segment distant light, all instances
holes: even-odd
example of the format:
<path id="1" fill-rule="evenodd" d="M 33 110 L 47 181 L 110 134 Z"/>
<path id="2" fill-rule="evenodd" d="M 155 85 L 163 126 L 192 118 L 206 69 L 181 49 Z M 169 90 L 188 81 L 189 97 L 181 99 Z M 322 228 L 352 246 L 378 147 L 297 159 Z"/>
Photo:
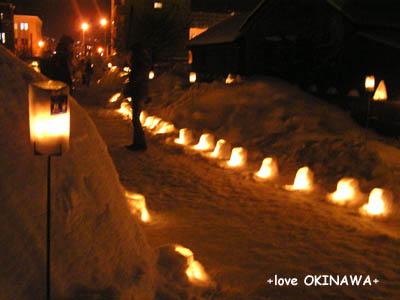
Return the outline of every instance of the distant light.
<path id="1" fill-rule="evenodd" d="M 263 161 L 261 166 L 259 170 L 255 175 L 255 178 L 261 180 L 266 180 L 271 179 L 277 176 L 278 174 L 278 164 L 276 160 L 270 157 L 266 157 Z"/>
<path id="2" fill-rule="evenodd" d="M 388 97 L 387 93 L 387 89 L 384 80 L 381 80 L 374 94 L 373 99 L 375 101 L 387 101 Z"/>
<path id="3" fill-rule="evenodd" d="M 155 78 L 155 73 L 152 69 L 149 73 L 149 79 L 151 80 Z"/>
<path id="4" fill-rule="evenodd" d="M 313 189 L 313 174 L 311 170 L 307 167 L 303 167 L 298 170 L 298 171 L 295 178 L 294 183 L 293 185 L 286 185 L 285 188 L 286 189 L 290 191 L 309 191 Z"/>
<path id="5" fill-rule="evenodd" d="M 163 7 L 163 3 L 159 1 L 155 1 L 154 4 L 154 9 L 162 9 Z"/>
<path id="6" fill-rule="evenodd" d="M 195 83 L 197 80 L 197 74 L 194 72 L 190 72 L 189 77 L 189 82 L 191 83 Z"/>
<path id="7" fill-rule="evenodd" d="M 101 54 L 104 52 L 104 48 L 102 47 L 98 47 L 97 50 L 98 53 Z"/>
<path id="8" fill-rule="evenodd" d="M 373 92 L 375 88 L 375 76 L 371 75 L 367 75 L 369 76 L 366 76 L 365 83 L 365 87 L 366 91 L 371 92 Z"/>
<path id="9" fill-rule="evenodd" d="M 105 18 L 102 18 L 100 21 L 100 25 L 103 27 L 107 26 L 108 22 L 109 21 Z"/>
<path id="10" fill-rule="evenodd" d="M 42 40 L 41 39 L 38 43 L 38 46 L 41 48 L 43 48 L 45 44 L 46 43 Z"/>
<path id="11" fill-rule="evenodd" d="M 89 24 L 87 22 L 83 22 L 81 26 L 81 28 L 83 31 L 87 31 L 89 28 Z"/>

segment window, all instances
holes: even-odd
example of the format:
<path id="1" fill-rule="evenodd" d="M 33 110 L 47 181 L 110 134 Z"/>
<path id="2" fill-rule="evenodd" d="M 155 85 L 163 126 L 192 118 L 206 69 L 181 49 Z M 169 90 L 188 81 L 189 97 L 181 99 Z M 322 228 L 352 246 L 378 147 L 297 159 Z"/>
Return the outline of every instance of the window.
<path id="1" fill-rule="evenodd" d="M 24 23 L 20 23 L 20 30 L 23 31 L 27 31 L 29 27 L 28 24 L 29 23 L 26 23 L 22 22 Z"/>

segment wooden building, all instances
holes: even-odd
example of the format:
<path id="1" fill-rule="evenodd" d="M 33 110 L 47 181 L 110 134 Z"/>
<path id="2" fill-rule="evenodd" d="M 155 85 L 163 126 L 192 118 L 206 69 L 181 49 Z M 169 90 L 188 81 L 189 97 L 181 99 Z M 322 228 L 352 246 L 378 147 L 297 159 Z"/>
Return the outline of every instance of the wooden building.
<path id="1" fill-rule="evenodd" d="M 400 1 L 390 0 L 373 1 L 369 0 L 264 0 L 248 15 L 236 15 L 212 28 L 190 41 L 189 46 L 193 58 L 192 67 L 197 73 L 218 76 L 225 76 L 230 73 L 250 76 L 255 75 L 271 75 L 283 77 L 306 85 L 315 82 L 323 88 L 334 86 L 343 93 L 361 84 L 366 74 L 374 74 L 392 83 L 392 96 L 398 97 L 394 87 L 396 78 L 400 78 L 400 22 L 396 14 L 400 9 Z"/>

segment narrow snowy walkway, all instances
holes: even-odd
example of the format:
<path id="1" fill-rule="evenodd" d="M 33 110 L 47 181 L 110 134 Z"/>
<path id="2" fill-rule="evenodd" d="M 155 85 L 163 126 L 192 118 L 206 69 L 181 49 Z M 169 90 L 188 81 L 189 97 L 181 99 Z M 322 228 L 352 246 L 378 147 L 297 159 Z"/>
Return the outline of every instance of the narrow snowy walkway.
<path id="1" fill-rule="evenodd" d="M 400 240 L 398 224 L 385 223 L 361 217 L 354 211 L 324 203 L 322 194 L 312 194 L 290 193 L 278 187 L 254 182 L 242 174 L 218 168 L 199 156 L 187 155 L 180 149 L 164 143 L 165 137 L 149 138 L 149 150 L 144 153 L 131 153 L 124 148 L 130 141 L 130 124 L 104 110 L 88 109 L 107 145 L 121 178 L 122 184 L 128 189 L 144 194 L 153 218 L 153 223 L 144 226 L 150 243 L 155 247 L 170 243 L 179 243 L 193 250 L 197 258 L 221 288 L 221 295 L 218 299 L 368 299 L 400 299 Z M 348 275 L 353 274 L 371 275 L 371 279 L 378 278 L 381 282 L 371 287 L 307 287 L 301 286 L 289 288 L 273 287 L 266 281 L 275 274 L 282 276 L 302 278 L 308 274 Z"/>

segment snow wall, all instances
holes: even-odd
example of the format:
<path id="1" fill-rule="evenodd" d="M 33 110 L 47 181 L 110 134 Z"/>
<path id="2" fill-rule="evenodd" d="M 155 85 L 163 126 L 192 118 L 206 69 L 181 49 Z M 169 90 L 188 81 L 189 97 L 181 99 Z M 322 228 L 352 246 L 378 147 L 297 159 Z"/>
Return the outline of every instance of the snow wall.
<path id="1" fill-rule="evenodd" d="M 154 299 L 157 274 L 156 269 L 156 258 L 148 245 L 141 229 L 128 210 L 121 185 L 116 171 L 105 145 L 88 115 L 73 99 L 71 105 L 71 129 L 70 150 L 61 157 L 53 158 L 52 199 L 53 208 L 52 257 L 51 265 L 52 269 L 53 299 L 138 299 L 142 300 Z M 45 295 L 46 181 L 46 157 L 34 156 L 29 137 L 28 106 L 28 85 L 31 81 L 44 79 L 41 75 L 35 72 L 5 49 L 0 46 L 0 232 L 0 287 L 2 300 L 42 299 Z"/>

